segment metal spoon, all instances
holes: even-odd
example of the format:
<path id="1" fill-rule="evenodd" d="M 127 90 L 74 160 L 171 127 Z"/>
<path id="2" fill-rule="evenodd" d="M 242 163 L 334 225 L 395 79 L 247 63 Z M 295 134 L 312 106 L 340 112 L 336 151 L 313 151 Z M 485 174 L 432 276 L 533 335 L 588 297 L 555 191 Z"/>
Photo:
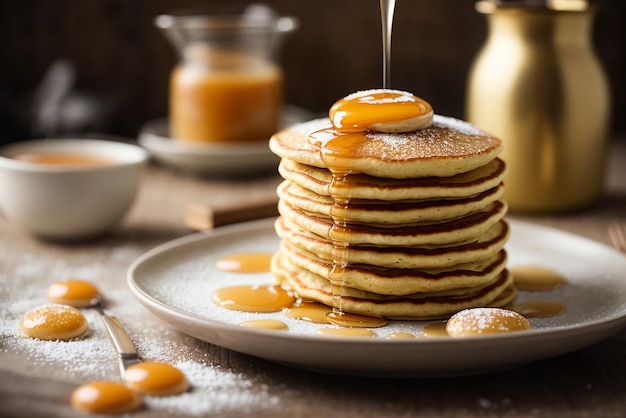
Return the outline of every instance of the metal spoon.
<path id="1" fill-rule="evenodd" d="M 48 298 L 51 302 L 62 303 L 78 308 L 90 308 L 96 310 L 100 315 L 108 336 L 118 355 L 120 375 L 130 388 L 141 393 L 157 396 L 177 394 L 189 390 L 190 384 L 182 372 L 169 364 L 154 362 L 144 362 L 140 372 L 130 376 L 131 367 L 143 363 L 140 358 L 130 338 L 117 318 L 107 312 L 105 308 L 102 295 L 94 285 L 87 281 L 76 279 L 71 279 L 66 281 L 52 284 L 48 289 Z M 155 376 L 159 380 L 159 384 L 155 386 L 150 383 L 146 384 L 146 380 L 154 380 Z"/>
<path id="2" fill-rule="evenodd" d="M 120 374 L 123 381 L 125 378 L 126 370 L 131 366 L 138 364 L 141 360 L 130 338 L 120 322 L 116 317 L 106 313 L 103 305 L 102 296 L 90 306 L 97 310 L 100 314 L 108 336 L 117 353 L 119 362 Z"/>
<path id="3" fill-rule="evenodd" d="M 130 338 L 117 318 L 109 314 L 105 309 L 102 295 L 99 292 L 98 295 L 87 301 L 83 299 L 81 300 L 73 300 L 70 298 L 64 298 L 62 303 L 78 308 L 90 308 L 95 310 L 100 313 L 102 321 L 105 327 L 108 337 L 115 349 L 118 356 L 121 377 L 124 381 L 127 368 L 140 362 L 141 360 Z"/>

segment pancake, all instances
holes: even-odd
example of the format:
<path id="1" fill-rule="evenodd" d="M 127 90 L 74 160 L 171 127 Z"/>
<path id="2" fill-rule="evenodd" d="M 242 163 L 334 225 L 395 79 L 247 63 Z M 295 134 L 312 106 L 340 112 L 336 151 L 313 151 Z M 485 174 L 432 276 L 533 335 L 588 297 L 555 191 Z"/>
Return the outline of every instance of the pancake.
<path id="1" fill-rule="evenodd" d="M 470 242 L 460 244 L 454 247 L 444 246 L 382 247 L 352 245 L 347 252 L 345 262 L 349 264 L 368 264 L 387 268 L 410 269 L 429 269 L 444 268 L 460 264 L 473 262 L 491 257 L 503 248 L 509 236 L 509 228 L 507 223 L 502 220 L 495 224 L 486 232 Z M 316 254 L 321 258 L 332 261 L 332 249 L 333 245 L 331 241 L 302 228 L 282 216 L 275 221 L 275 229 L 279 237 L 288 241 L 297 247 Z"/>
<path id="2" fill-rule="evenodd" d="M 400 179 L 436 176 L 447 177 L 467 172 L 486 165 L 497 157 L 502 150 L 501 141 L 466 122 L 456 119 L 439 115 L 434 115 L 432 126 L 413 132 L 392 134 L 376 132 L 365 132 L 367 139 L 352 149 L 346 165 L 351 167 L 353 173 L 362 173 L 377 177 Z M 284 129 L 270 138 L 270 149 L 280 157 L 316 167 L 326 168 L 317 147 L 309 143 L 309 134 L 332 126 L 328 119 L 317 119 Z"/>
<path id="3" fill-rule="evenodd" d="M 389 202 L 377 200 L 351 199 L 348 211 L 341 207 L 334 207 L 334 201 L 330 197 L 317 194 L 290 181 L 286 180 L 277 187 L 278 196 L 292 207 L 330 218 L 332 212 L 349 223 L 360 223 L 372 225 L 414 225 L 426 222 L 443 221 L 457 218 L 483 210 L 501 197 L 504 188 L 501 184 L 477 195 L 468 198 L 414 201 L 399 201 Z"/>
<path id="4" fill-rule="evenodd" d="M 311 252 L 298 247 L 283 239 L 281 245 L 280 252 L 294 265 L 307 270 L 329 280 L 336 285 L 344 285 L 357 289 L 385 295 L 404 295 L 416 293 L 440 292 L 484 285 L 493 280 L 506 266 L 507 256 L 505 251 L 501 250 L 492 256 L 478 261 L 437 269 L 409 269 L 387 268 L 365 264 L 359 264 L 349 265 L 342 269 L 338 282 L 331 280 L 332 261 L 322 258 Z"/>
<path id="5" fill-rule="evenodd" d="M 352 291 L 348 288 L 341 294 L 340 307 L 343 312 L 402 320 L 413 319 L 423 320 L 447 317 L 456 312 L 472 307 L 490 306 L 495 301 L 500 304 L 505 304 L 511 302 L 498 297 L 504 294 L 505 290 L 512 286 L 512 277 L 508 270 L 503 270 L 493 281 L 485 286 L 467 290 L 459 295 L 435 295 L 384 296 Z M 331 283 L 316 274 L 293 265 L 279 252 L 272 259 L 272 269 L 279 280 L 283 282 L 306 300 L 316 301 L 333 307 L 333 291 Z"/>
<path id="6" fill-rule="evenodd" d="M 506 174 L 506 168 L 503 161 L 496 158 L 485 165 L 468 172 L 449 177 L 428 177 L 405 179 L 394 179 L 375 177 L 363 174 L 353 174 L 346 177 L 342 184 L 346 187 L 333 187 L 333 193 L 338 198 L 386 200 L 395 201 L 459 198 L 473 196 L 500 185 Z M 328 191 L 332 176 L 329 170 L 299 163 L 288 159 L 281 159 L 279 166 L 279 172 L 282 177 L 321 196 L 329 196 Z"/>
<path id="7" fill-rule="evenodd" d="M 506 268 L 507 254 L 504 248 L 510 233 L 504 218 L 508 207 L 501 199 L 507 167 L 497 156 L 502 150 L 502 142 L 467 122 L 435 114 L 431 125 L 412 132 L 384 133 L 358 128 L 363 119 L 381 116 L 371 109 L 359 115 L 339 134 L 328 119 L 318 119 L 293 126 L 277 133 L 270 139 L 270 149 L 282 159 L 278 171 L 285 180 L 277 187 L 279 216 L 275 223 L 275 230 L 281 241 L 280 248 L 272 259 L 271 270 L 280 282 L 291 289 L 303 300 L 320 302 L 345 312 L 394 319 L 427 319 L 447 317 L 463 309 L 508 304 L 516 295 L 511 276 Z M 336 115 L 344 122 L 343 114 Z"/>
<path id="8" fill-rule="evenodd" d="M 397 225 L 393 228 L 386 228 L 379 225 L 348 224 L 334 231 L 332 239 L 351 245 L 398 246 L 454 245 L 474 239 L 483 234 L 503 218 L 506 212 L 506 204 L 501 201 L 496 201 L 480 211 L 445 222 L 438 222 L 418 224 L 403 224 Z M 331 218 L 318 216 L 293 207 L 281 199 L 278 204 L 279 213 L 293 223 L 321 237 L 330 237 L 330 232 L 333 222 Z M 393 217 L 393 212 L 389 212 L 389 216 Z"/>

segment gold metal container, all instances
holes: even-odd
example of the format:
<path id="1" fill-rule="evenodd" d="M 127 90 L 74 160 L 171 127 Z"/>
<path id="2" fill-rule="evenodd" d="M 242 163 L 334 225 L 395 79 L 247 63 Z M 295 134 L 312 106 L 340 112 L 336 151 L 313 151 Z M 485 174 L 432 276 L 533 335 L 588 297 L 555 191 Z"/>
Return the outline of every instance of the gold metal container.
<path id="1" fill-rule="evenodd" d="M 507 3 L 477 2 L 476 9 L 488 17 L 488 37 L 470 69 L 466 95 L 466 120 L 501 138 L 505 144 L 502 157 L 508 166 L 504 197 L 512 212 L 553 212 L 577 209 L 590 205 L 602 194 L 605 174 L 605 166 L 610 114 L 610 94 L 606 76 L 592 46 L 591 35 L 594 11 L 581 1 L 555 2 L 578 6 L 561 9 L 548 6 L 541 7 Z"/>

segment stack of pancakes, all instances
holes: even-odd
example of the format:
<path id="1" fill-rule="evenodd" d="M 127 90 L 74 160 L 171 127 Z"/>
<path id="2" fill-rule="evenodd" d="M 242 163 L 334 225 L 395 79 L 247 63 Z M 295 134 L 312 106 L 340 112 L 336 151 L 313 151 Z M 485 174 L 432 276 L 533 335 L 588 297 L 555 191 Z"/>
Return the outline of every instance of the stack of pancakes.
<path id="1" fill-rule="evenodd" d="M 310 144 L 308 138 L 311 133 L 331 126 L 328 119 L 319 119 L 293 126 L 274 135 L 270 141 L 270 149 L 281 157 L 279 171 L 284 180 L 278 187 L 280 216 L 274 225 L 282 244 L 272 260 L 272 271 L 279 280 L 293 289 L 303 300 L 314 301 L 337 307 L 337 298 L 343 312 L 397 319 L 428 319 L 445 317 L 465 308 L 506 305 L 515 295 L 511 276 L 506 268 L 506 254 L 503 248 L 509 235 L 509 228 L 503 219 L 507 208 L 501 199 L 505 166 L 497 156 L 503 146 L 499 140 L 462 121 L 435 115 L 431 127 L 408 133 L 365 132 L 367 139 L 351 150 L 349 163 L 353 171 L 337 184 L 321 156 L 319 147 Z M 339 241 L 347 245 L 340 274 L 333 274 L 333 244 Z M 340 219 L 342 228 L 332 227 Z"/>

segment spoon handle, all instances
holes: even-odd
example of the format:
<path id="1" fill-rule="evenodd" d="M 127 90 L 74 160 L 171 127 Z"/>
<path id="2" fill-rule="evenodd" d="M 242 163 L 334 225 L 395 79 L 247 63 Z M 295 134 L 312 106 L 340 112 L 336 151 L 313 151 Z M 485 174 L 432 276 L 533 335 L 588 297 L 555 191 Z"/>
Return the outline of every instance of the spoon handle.
<path id="1" fill-rule="evenodd" d="M 138 354 L 132 342 L 120 322 L 115 317 L 104 314 L 102 314 L 102 321 L 106 329 L 107 334 L 117 353 L 120 361 L 120 371 L 123 379 L 127 367 L 140 361 Z"/>

